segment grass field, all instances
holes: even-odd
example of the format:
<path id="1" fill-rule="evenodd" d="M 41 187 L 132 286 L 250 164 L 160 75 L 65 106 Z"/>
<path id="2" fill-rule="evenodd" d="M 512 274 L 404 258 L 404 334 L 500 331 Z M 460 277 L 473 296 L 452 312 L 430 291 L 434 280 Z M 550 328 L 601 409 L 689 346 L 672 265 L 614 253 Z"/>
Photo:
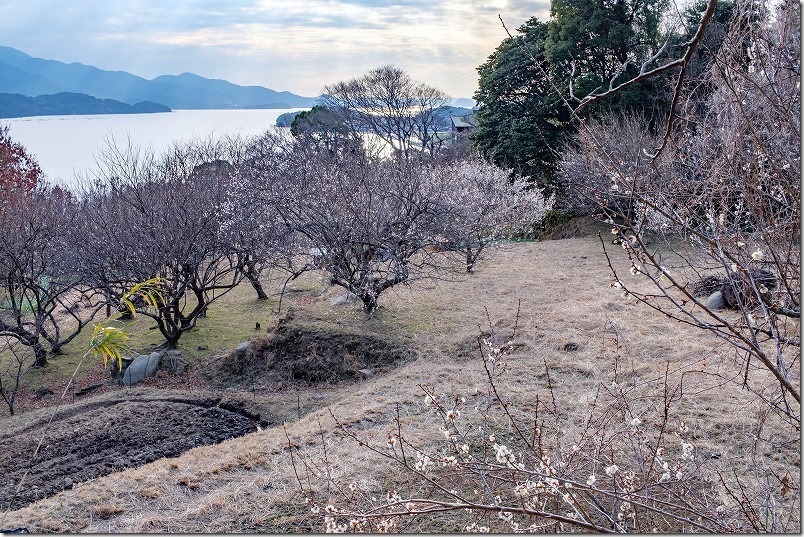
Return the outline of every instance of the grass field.
<path id="1" fill-rule="evenodd" d="M 462 418 L 468 428 L 483 423 L 500 428 L 500 437 L 512 433 L 503 416 L 490 417 L 472 408 L 489 386 L 476 340 L 480 332 L 510 334 L 516 328 L 515 347 L 496 386 L 521 420 L 531 420 L 545 400 L 554 410 L 549 449 L 554 458 L 565 457 L 573 444 L 584 448 L 594 405 L 602 405 L 611 386 L 622 387 L 630 407 L 611 416 L 640 416 L 647 436 L 659 434 L 652 424 L 661 422 L 669 452 L 677 452 L 684 441 L 694 444 L 701 481 L 721 475 L 744 484 L 746 494 L 765 490 L 785 531 L 799 531 L 800 435 L 765 410 L 759 400 L 741 387 L 741 369 L 733 351 L 705 333 L 671 321 L 632 300 L 623 299 L 612 283 L 599 238 L 590 233 L 582 237 L 504 245 L 472 273 L 451 280 L 418 282 L 382 295 L 378 312 L 367 318 L 356 302 L 332 305 L 343 289 L 329 287 L 324 276 L 310 273 L 292 284 L 277 315 L 278 295 L 259 302 L 246 284 L 216 301 L 196 330 L 184 335 L 178 347 L 193 361 L 228 353 L 240 342 L 259 337 L 290 312 L 292 325 L 308 332 L 327 331 L 384 338 L 407 346 L 415 356 L 397 367 L 363 380 L 316 387 L 304 385 L 305 415 L 296 420 L 292 409 L 298 388 L 289 385 L 264 397 L 284 398 L 286 423 L 216 445 L 197 448 L 178 456 L 96 479 L 6 515 L 4 527 L 26 526 L 33 531 L 140 532 L 322 532 L 323 517 L 313 514 L 304 499 L 313 494 L 317 503 L 349 503 L 334 483 L 351 484 L 378 497 L 393 489 L 413 494 L 422 490 L 410 472 L 353 441 L 334 420 L 367 443 L 381 445 L 398 428 L 412 444 L 438 453 L 443 443 L 439 421 L 424 402 L 423 385 L 448 398 L 466 398 Z M 406 531 L 463 531 L 471 516 L 451 513 L 414 517 L 397 528 Z M 49 382 L 73 368 L 87 342 L 77 338 L 43 375 L 32 378 L 34 384 Z M 146 349 L 160 340 L 145 318 L 131 327 L 138 348 Z M 711 482 L 710 511 L 739 509 L 733 498 L 717 496 L 718 484 Z M 622 467 L 639 464 L 613 442 L 611 456 Z M 319 477 L 301 461 L 317 461 L 330 472 L 331 481 Z M 687 530 L 676 522 L 655 521 L 658 531 Z M 759 370 L 749 380 L 759 386 L 771 381 Z M 602 454 L 585 462 L 602 474 Z M 268 280 L 265 288 L 278 292 L 279 278 Z"/>

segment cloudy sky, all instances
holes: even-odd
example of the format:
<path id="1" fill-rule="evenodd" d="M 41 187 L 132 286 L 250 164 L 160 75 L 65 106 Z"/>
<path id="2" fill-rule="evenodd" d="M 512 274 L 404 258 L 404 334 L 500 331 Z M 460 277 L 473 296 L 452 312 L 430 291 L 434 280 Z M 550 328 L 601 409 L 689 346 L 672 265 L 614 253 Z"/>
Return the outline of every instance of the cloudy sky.
<path id="1" fill-rule="evenodd" d="M 497 15 L 501 15 L 511 32 L 531 16 L 548 17 L 549 0 L 174 0 L 29 0 L 0 2 L 0 45 L 14 47 L 32 56 L 68 62 L 79 62 L 110 70 L 124 70 L 149 79 L 162 74 L 177 74 L 188 71 L 210 78 L 220 78 L 244 85 L 259 85 L 307 96 L 318 95 L 325 85 L 362 75 L 368 69 L 390 63 L 408 71 L 414 79 L 429 83 L 456 97 L 471 97 L 477 85 L 477 68 L 506 36 Z"/>

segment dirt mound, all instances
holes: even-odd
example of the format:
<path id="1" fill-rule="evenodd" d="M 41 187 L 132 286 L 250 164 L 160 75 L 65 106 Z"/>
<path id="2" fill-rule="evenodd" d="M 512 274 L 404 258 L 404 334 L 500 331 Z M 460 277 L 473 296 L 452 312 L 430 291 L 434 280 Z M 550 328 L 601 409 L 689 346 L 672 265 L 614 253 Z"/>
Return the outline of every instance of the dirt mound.
<path id="1" fill-rule="evenodd" d="M 194 447 L 218 443 L 257 430 L 252 418 L 232 408 L 219 406 L 219 401 L 211 398 L 185 399 L 172 398 L 128 400 L 103 400 L 63 410 L 49 427 L 37 458 L 30 461 L 46 426 L 46 420 L 41 420 L 23 429 L 0 433 L 0 509 L 6 510 L 12 500 L 14 509 L 55 494 L 78 483 L 125 469 L 142 465 L 164 457 L 172 457 Z M 18 484 L 29 465 L 30 470 L 18 495 L 14 498 Z"/>
<path id="2" fill-rule="evenodd" d="M 414 352 L 401 343 L 369 335 L 325 330 L 314 330 L 293 324 L 279 325 L 279 327 L 253 342 L 245 353 L 236 352 L 219 360 L 212 375 L 225 384 L 252 383 L 258 380 L 260 384 L 279 384 L 287 382 L 332 383 L 354 380 L 386 371 L 402 362 L 415 358 Z"/>

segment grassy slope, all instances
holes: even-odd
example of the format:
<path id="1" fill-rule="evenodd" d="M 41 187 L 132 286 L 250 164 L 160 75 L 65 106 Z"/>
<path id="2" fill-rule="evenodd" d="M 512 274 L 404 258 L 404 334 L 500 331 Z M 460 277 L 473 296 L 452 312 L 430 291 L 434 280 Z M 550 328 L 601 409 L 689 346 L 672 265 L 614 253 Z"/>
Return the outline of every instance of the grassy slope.
<path id="1" fill-rule="evenodd" d="M 359 427 L 363 435 L 382 444 L 391 428 L 395 405 L 399 404 L 408 436 L 424 445 L 436 443 L 439 425 L 424 406 L 418 384 L 434 385 L 441 392 L 466 396 L 471 402 L 476 389 L 484 386 L 482 363 L 474 349 L 474 338 L 489 319 L 502 330 L 518 323 L 522 347 L 513 355 L 499 388 L 525 409 L 537 395 L 546 396 L 545 364 L 569 434 L 578 428 L 597 388 L 613 381 L 638 386 L 647 393 L 659 392 L 666 369 L 690 371 L 684 389 L 690 394 L 671 409 L 671 421 L 686 420 L 701 456 L 722 461 L 725 468 L 758 447 L 739 432 L 755 428 L 758 420 L 754 401 L 733 385 L 720 386 L 721 381 L 706 372 L 732 373 L 731 350 L 722 348 L 716 340 L 667 319 L 632 301 L 626 301 L 609 285 L 611 280 L 597 237 L 509 245 L 460 281 L 423 282 L 390 293 L 381 300 L 381 309 L 371 318 L 364 317 L 356 303 L 332 308 L 329 300 L 342 292 L 313 279 L 298 283 L 324 293 L 287 298 L 299 322 L 312 326 L 349 326 L 351 330 L 375 334 L 406 334 L 420 358 L 388 374 L 336 389 L 330 405 L 299 420 L 218 445 L 194 449 L 175 459 L 166 459 L 79 485 L 75 489 L 9 514 L 5 527 L 27 526 L 35 531 L 155 532 L 322 531 L 321 520 L 309 514 L 297 485 L 286 447 L 289 439 L 313 457 L 321 457 L 320 433 L 327 437 L 327 457 L 338 478 L 346 482 L 357 481 L 383 495 L 385 490 L 402 486 L 400 471 L 348 442 L 336 433 L 330 411 L 342 422 Z M 221 340 L 227 346 L 250 335 L 254 320 L 264 319 L 263 328 L 274 319 L 240 291 L 222 300 L 210 313 L 207 331 L 218 318 L 229 334 Z M 760 448 L 767 463 L 799 457 L 798 444 Z M 412 530 L 455 530 L 459 522 L 446 518 Z M 237 310 L 251 314 L 241 333 L 233 329 L 230 314 Z M 637 411 L 651 412 L 656 401 L 645 399 Z M 577 343 L 577 351 L 564 351 L 566 343 Z M 320 493 L 326 501 L 324 485 L 319 483 Z"/>

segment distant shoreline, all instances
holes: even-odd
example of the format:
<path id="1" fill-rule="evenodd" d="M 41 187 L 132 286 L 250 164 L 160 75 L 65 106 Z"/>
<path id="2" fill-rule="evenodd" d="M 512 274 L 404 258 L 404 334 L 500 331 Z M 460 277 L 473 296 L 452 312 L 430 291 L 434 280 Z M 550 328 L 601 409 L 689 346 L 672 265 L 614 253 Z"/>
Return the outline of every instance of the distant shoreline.
<path id="1" fill-rule="evenodd" d="M 100 99 L 81 93 L 63 92 L 32 97 L 15 93 L 0 93 L 0 118 L 7 119 L 26 117 L 62 115 L 128 114 L 147 113 L 162 113 L 171 111 L 170 107 L 151 101 L 143 101 L 131 104 L 111 99 Z"/>

